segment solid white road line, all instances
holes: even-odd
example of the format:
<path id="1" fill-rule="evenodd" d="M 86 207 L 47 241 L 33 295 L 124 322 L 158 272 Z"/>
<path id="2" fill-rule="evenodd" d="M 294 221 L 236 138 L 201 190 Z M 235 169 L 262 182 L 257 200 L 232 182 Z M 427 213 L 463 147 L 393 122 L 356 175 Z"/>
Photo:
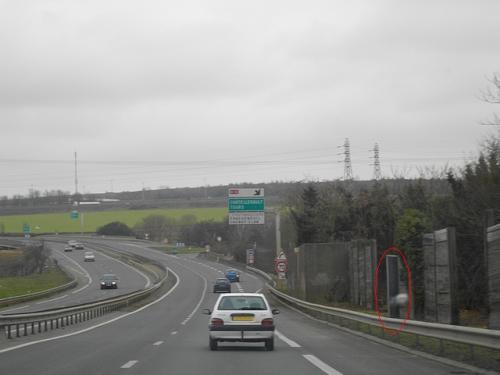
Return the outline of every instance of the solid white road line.
<path id="1" fill-rule="evenodd" d="M 283 341 L 291 347 L 298 348 L 302 347 L 301 346 L 301 345 L 294 341 L 290 339 L 277 330 L 275 330 L 275 333 L 278 338 Z"/>
<path id="2" fill-rule="evenodd" d="M 62 299 L 67 297 L 68 296 L 67 294 L 59 297 L 58 297 L 48 300 L 37 302 L 36 303 L 37 305 L 50 302 Z"/>
<path id="3" fill-rule="evenodd" d="M 156 342 L 152 345 L 157 346 L 162 345 L 164 342 L 165 341 L 158 341 Z"/>
<path id="4" fill-rule="evenodd" d="M 175 335 L 179 332 L 176 331 L 171 332 L 171 335 Z"/>
<path id="5" fill-rule="evenodd" d="M 310 354 L 306 354 L 302 356 L 315 366 L 321 370 L 325 373 L 329 375 L 341 375 L 343 374 L 339 372 L 322 361 L 315 356 Z"/>
<path id="6" fill-rule="evenodd" d="M 136 310 L 119 316 L 109 320 L 72 333 L 70 333 L 45 339 L 38 340 L 22 344 L 8 348 L 0 350 L 0 354 L 21 348 L 33 345 L 40 343 L 47 342 L 63 338 L 77 335 L 86 332 L 90 331 L 113 322 L 135 314 L 161 301 L 172 293 L 176 289 L 180 282 L 180 278 L 174 271 L 169 268 L 166 269 L 173 274 L 176 278 L 176 282 L 172 288 L 167 292 L 163 295 L 157 299 L 147 304 Z"/>
<path id="7" fill-rule="evenodd" d="M 190 270 L 202 278 L 204 282 L 204 286 L 202 294 L 198 303 L 195 307 L 194 309 L 188 316 L 181 324 L 184 325 L 193 317 L 195 313 L 197 313 L 199 308 L 201 304 L 205 298 L 206 291 L 207 289 L 207 285 L 208 283 L 206 278 L 200 274 L 193 270 Z"/>
<path id="8" fill-rule="evenodd" d="M 78 267 L 79 269 L 83 271 L 83 273 L 88 280 L 88 283 L 83 286 L 83 287 L 76 290 L 71 293 L 73 294 L 77 293 L 89 287 L 92 282 L 92 278 L 85 268 L 84 268 L 77 262 L 73 259 L 68 256 L 62 252 L 61 251 L 57 251 L 59 254 L 63 256 Z"/>
<path id="9" fill-rule="evenodd" d="M 138 361 L 136 360 L 133 360 L 129 361 L 123 365 L 122 364 L 121 368 L 126 369 L 130 368 L 135 365 Z"/>

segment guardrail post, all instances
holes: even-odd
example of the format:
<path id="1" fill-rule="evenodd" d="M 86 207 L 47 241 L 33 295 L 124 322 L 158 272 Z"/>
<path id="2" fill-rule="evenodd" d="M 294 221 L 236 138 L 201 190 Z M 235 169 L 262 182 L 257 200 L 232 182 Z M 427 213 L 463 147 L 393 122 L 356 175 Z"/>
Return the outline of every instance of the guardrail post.
<path id="1" fill-rule="evenodd" d="M 7 327 L 7 338 L 10 339 L 12 338 L 11 330 L 11 326 L 10 323 Z"/>
<path id="2" fill-rule="evenodd" d="M 42 325 L 41 321 L 38 321 L 38 333 L 41 333 L 42 332 L 41 325 Z"/>
<path id="3" fill-rule="evenodd" d="M 48 329 L 47 319 L 46 321 L 45 319 L 44 324 L 44 331 L 45 333 Z"/>
<path id="4" fill-rule="evenodd" d="M 59 318 L 61 319 L 61 327 L 62 327 L 66 326 L 64 324 L 64 317 Z"/>
<path id="5" fill-rule="evenodd" d="M 22 335 L 27 336 L 28 334 L 28 323 L 24 323 L 24 334 Z"/>
<path id="6" fill-rule="evenodd" d="M 31 322 L 31 334 L 34 334 L 35 332 L 35 322 Z"/>

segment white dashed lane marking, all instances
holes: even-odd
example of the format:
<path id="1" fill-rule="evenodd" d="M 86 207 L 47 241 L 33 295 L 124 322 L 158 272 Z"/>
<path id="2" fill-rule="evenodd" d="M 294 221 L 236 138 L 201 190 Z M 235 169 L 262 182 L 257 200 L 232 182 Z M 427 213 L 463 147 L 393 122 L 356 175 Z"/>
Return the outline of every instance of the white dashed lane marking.
<path id="1" fill-rule="evenodd" d="M 341 375 L 343 374 L 339 372 L 319 359 L 315 356 L 310 354 L 306 354 L 302 356 L 312 364 L 321 370 L 328 375 Z"/>
<path id="2" fill-rule="evenodd" d="M 175 335 L 179 332 L 176 331 L 171 332 L 171 335 Z"/>
<path id="3" fill-rule="evenodd" d="M 129 361 L 120 367 L 123 369 L 127 369 L 130 368 L 135 365 L 138 361 L 136 360 L 133 360 Z"/>
<path id="4" fill-rule="evenodd" d="M 301 346 L 301 345 L 294 341 L 290 339 L 277 330 L 275 330 L 275 333 L 278 338 L 283 341 L 291 347 L 298 348 L 302 347 Z"/>
<path id="5" fill-rule="evenodd" d="M 22 306 L 15 308 L 10 309 L 1 311 L 0 313 L 6 313 L 22 309 L 29 307 L 31 305 L 26 305 Z"/>
<path id="6" fill-rule="evenodd" d="M 158 341 L 156 342 L 152 345 L 157 346 L 162 345 L 164 342 L 165 341 Z"/>
<path id="7" fill-rule="evenodd" d="M 59 297 L 57 297 L 52 299 L 39 302 L 36 303 L 37 305 L 50 302 L 62 299 L 67 297 L 68 296 L 67 294 Z"/>

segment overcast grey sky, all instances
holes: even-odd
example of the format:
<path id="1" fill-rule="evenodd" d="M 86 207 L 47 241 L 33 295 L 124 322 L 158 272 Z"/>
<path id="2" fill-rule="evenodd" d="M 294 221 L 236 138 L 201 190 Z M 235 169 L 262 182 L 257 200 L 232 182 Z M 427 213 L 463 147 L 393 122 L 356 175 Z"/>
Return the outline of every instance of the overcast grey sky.
<path id="1" fill-rule="evenodd" d="M 335 179 L 343 176 L 342 156 L 337 154 L 346 137 L 351 141 L 354 176 L 361 179 L 372 178 L 370 151 L 376 141 L 380 144 L 383 175 L 414 173 L 426 166 L 459 165 L 478 149 L 478 144 L 492 128 L 478 125 L 497 109 L 479 100 L 480 91 L 488 86 L 487 77 L 500 70 L 500 1 L 430 0 L 426 1 L 382 0 L 237 1 L 67 0 L 0 0 L 0 195 L 26 194 L 29 188 L 73 190 L 73 152 L 78 151 L 80 190 L 86 192 L 118 191 L 165 186 L 193 186 L 278 180 Z"/>

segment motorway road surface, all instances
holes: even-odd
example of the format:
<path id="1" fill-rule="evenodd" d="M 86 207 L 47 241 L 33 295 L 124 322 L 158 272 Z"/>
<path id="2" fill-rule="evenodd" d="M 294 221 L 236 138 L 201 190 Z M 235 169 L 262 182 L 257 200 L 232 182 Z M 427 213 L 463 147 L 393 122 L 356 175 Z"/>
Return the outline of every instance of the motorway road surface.
<path id="1" fill-rule="evenodd" d="M 275 351 L 267 352 L 260 343 L 221 343 L 219 351 L 210 351 L 208 347 L 208 316 L 201 314 L 201 308 L 212 308 L 216 298 L 211 291 L 212 282 L 223 274 L 226 267 L 220 264 L 199 260 L 192 256 L 178 256 L 166 255 L 132 243 L 119 245 L 122 249 L 153 258 L 167 265 L 178 277 L 178 283 L 167 293 L 154 303 L 134 313 L 128 313 L 108 324 L 80 333 L 75 333 L 49 341 L 43 341 L 43 334 L 28 338 L 35 344 L 22 347 L 15 346 L 27 341 L 13 341 L 6 344 L 10 349 L 0 349 L 0 374 L 33 375 L 144 374 L 209 374 L 226 375 L 243 374 L 247 375 L 282 374 L 290 375 L 319 374 L 337 375 L 342 374 L 402 374 L 406 375 L 437 374 L 468 374 L 469 372 L 396 350 L 309 319 L 283 306 L 277 306 L 282 312 L 276 316 L 278 330 L 275 345 Z M 243 272 L 240 283 L 233 284 L 234 291 L 257 292 L 264 287 L 263 281 L 253 275 Z"/>
<path id="2" fill-rule="evenodd" d="M 151 282 L 147 275 L 132 267 L 116 259 L 96 250 L 96 246 L 87 244 L 84 250 L 74 250 L 71 252 L 64 252 L 64 244 L 46 241 L 46 246 L 52 250 L 52 257 L 54 258 L 71 273 L 76 276 L 79 282 L 76 288 L 62 292 L 40 300 L 24 302 L 18 305 L 6 307 L 0 310 L 0 314 L 13 314 L 30 312 L 61 307 L 71 306 L 109 298 L 143 289 L 151 284 Z M 112 273 L 118 276 L 118 289 L 100 289 L 100 280 L 102 274 Z M 87 251 L 93 251 L 95 258 L 95 262 L 84 262 L 84 253 Z"/>

